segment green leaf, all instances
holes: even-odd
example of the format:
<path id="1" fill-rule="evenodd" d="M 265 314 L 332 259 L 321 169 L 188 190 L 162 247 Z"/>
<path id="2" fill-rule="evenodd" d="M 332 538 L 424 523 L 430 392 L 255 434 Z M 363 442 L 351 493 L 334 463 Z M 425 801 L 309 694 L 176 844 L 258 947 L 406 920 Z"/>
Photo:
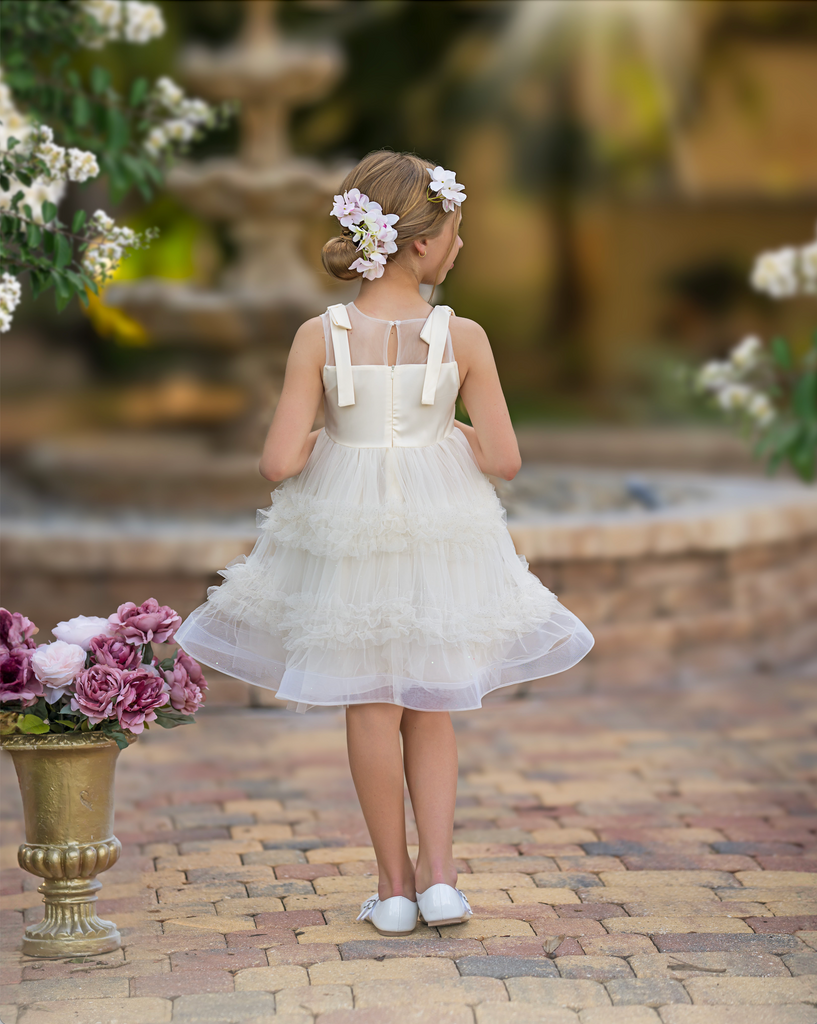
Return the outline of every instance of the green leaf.
<path id="1" fill-rule="evenodd" d="M 152 197 L 153 191 L 148 183 L 143 179 L 139 179 L 135 183 L 139 192 L 145 201 L 149 201 Z"/>
<path id="2" fill-rule="evenodd" d="M 4 174 L 0 174 L 0 187 L 5 191 L 9 191 L 11 186 L 9 177 Z"/>
<path id="3" fill-rule="evenodd" d="M 30 175 L 26 172 L 21 170 L 17 170 L 16 176 L 20 183 L 21 183 L 27 187 L 31 187 L 32 183 L 32 179 Z"/>
<path id="4" fill-rule="evenodd" d="M 50 726 L 41 718 L 32 714 L 22 714 L 17 721 L 17 726 L 21 732 L 28 734 L 39 734 L 48 733 Z"/>
<path id="5" fill-rule="evenodd" d="M 42 241 L 44 252 L 50 255 L 54 252 L 55 242 L 55 236 L 53 231 L 47 230 L 43 232 L 43 236 Z"/>
<path id="6" fill-rule="evenodd" d="M 161 660 L 159 663 L 159 668 L 163 671 L 167 671 L 172 670 L 173 666 L 175 662 L 175 656 L 171 656 Z"/>
<path id="7" fill-rule="evenodd" d="M 11 205 L 12 209 L 16 211 L 17 207 L 22 199 L 24 198 L 25 194 L 23 190 L 19 190 L 11 197 Z"/>
<path id="8" fill-rule="evenodd" d="M 817 373 L 812 371 L 803 375 L 797 382 L 792 392 L 792 408 L 797 416 L 806 420 L 814 419 L 817 414 Z"/>
<path id="9" fill-rule="evenodd" d="M 79 209 L 74 215 L 71 229 L 74 234 L 78 234 L 84 226 L 87 218 L 87 211 L 83 209 Z"/>
<path id="10" fill-rule="evenodd" d="M 35 248 L 39 247 L 41 240 L 41 230 L 39 226 L 32 223 L 27 226 L 27 240 L 28 244 L 31 248 Z"/>
<path id="11" fill-rule="evenodd" d="M 152 646 L 149 642 L 144 645 L 141 660 L 142 664 L 152 664 L 153 654 Z"/>
<path id="12" fill-rule="evenodd" d="M 91 115 L 91 106 L 87 97 L 82 92 L 76 92 L 72 99 L 72 113 L 75 126 L 79 127 L 83 127 L 89 123 Z"/>
<path id="13" fill-rule="evenodd" d="M 782 369 L 791 369 L 792 365 L 792 361 L 791 352 L 787 340 L 781 336 L 775 336 L 770 342 L 771 351 L 774 362 Z"/>
<path id="14" fill-rule="evenodd" d="M 86 286 L 81 273 L 70 269 L 66 269 L 63 274 L 79 292 L 84 292 Z M 86 663 L 86 667 L 90 667 L 90 651 Z"/>
<path id="15" fill-rule="evenodd" d="M 91 83 L 92 91 L 97 95 L 103 95 L 107 90 L 111 83 L 111 77 L 108 71 L 97 65 L 91 69 Z"/>
<path id="16" fill-rule="evenodd" d="M 185 715 L 179 712 L 173 711 L 166 711 L 162 709 L 157 709 L 157 714 L 156 723 L 166 729 L 174 728 L 180 725 L 195 723 L 195 717 L 191 715 Z"/>
<path id="17" fill-rule="evenodd" d="M 756 453 L 760 455 L 771 452 L 780 452 L 784 453 L 797 438 L 801 428 L 799 424 L 784 420 L 774 422 L 757 444 Z"/>
<path id="18" fill-rule="evenodd" d="M 56 250 L 54 258 L 54 262 L 57 269 L 62 269 L 68 265 L 72 260 L 73 256 L 73 248 L 69 238 L 65 235 L 60 233 L 56 235 Z"/>
<path id="19" fill-rule="evenodd" d="M 57 213 L 57 206 L 53 203 L 49 201 L 44 201 L 42 205 L 42 214 L 44 223 L 48 223 L 56 217 Z"/>
<path id="20" fill-rule="evenodd" d="M 127 145 L 130 134 L 130 125 L 128 120 L 120 110 L 112 107 L 108 109 L 107 120 L 108 150 L 116 152 L 122 149 Z"/>
<path id="21" fill-rule="evenodd" d="M 147 95 L 149 87 L 149 83 L 147 79 L 143 77 L 136 78 L 131 86 L 130 97 L 130 103 L 131 107 L 137 107 L 142 103 Z"/>

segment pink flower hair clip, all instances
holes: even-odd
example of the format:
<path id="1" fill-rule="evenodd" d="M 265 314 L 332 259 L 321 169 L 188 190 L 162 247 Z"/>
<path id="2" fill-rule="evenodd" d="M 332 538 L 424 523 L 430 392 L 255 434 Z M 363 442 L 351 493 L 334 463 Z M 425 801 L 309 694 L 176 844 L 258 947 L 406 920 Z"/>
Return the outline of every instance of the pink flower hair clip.
<path id="1" fill-rule="evenodd" d="M 433 202 L 441 202 L 445 212 L 453 212 L 467 197 L 463 190 L 464 186 L 456 181 L 455 172 L 445 169 L 439 165 L 432 169 L 427 168 L 432 180 L 428 186 L 428 199 Z"/>
<path id="2" fill-rule="evenodd" d="M 397 251 L 396 239 L 397 231 L 393 226 L 400 218 L 395 214 L 383 214 L 380 204 L 371 201 L 357 189 L 352 189 L 340 195 L 335 195 L 331 215 L 338 218 L 342 226 L 347 228 L 361 255 L 348 267 L 362 274 L 365 279 L 373 280 L 382 276 L 388 255 Z"/>

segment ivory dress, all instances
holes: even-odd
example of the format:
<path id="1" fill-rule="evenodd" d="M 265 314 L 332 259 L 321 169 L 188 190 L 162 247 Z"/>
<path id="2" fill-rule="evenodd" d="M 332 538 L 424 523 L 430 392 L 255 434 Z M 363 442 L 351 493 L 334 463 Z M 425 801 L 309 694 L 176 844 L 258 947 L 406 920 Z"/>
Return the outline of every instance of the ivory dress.
<path id="1" fill-rule="evenodd" d="M 448 327 L 451 308 L 437 305 L 427 319 L 386 321 L 369 317 L 352 304 L 331 306 L 322 317 L 326 340 L 325 425 L 303 470 L 273 491 L 271 506 L 257 513 L 261 534 L 249 556 L 240 556 L 220 572 L 225 582 L 209 589 L 207 601 L 192 612 L 175 635 L 179 645 L 194 658 L 229 675 L 273 690 L 297 712 L 312 706 L 386 702 L 424 711 L 476 709 L 490 690 L 567 670 L 589 652 L 594 640 L 585 626 L 528 570 L 526 560 L 516 553 L 506 526 L 506 514 L 490 482 L 479 469 L 465 435 L 453 424 L 460 381 Z M 389 366 L 388 345 L 392 326 L 397 334 L 397 362 Z"/>

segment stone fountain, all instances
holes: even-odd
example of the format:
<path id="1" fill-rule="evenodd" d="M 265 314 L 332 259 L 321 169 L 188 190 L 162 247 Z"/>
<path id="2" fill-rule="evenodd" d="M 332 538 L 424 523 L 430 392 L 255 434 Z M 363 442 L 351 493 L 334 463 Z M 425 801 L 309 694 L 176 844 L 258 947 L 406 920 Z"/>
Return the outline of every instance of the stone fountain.
<path id="1" fill-rule="evenodd" d="M 206 437 L 167 431 L 52 441 L 33 450 L 25 469 L 40 489 L 67 501 L 80 498 L 99 507 L 148 509 L 157 512 L 202 507 L 222 513 L 268 503 L 269 486 L 258 474 L 257 464 L 263 439 L 279 395 L 288 350 L 297 326 L 332 303 L 353 297 L 340 288 L 330 289 L 304 259 L 304 235 L 308 224 L 325 215 L 348 167 L 327 165 L 292 154 L 287 126 L 292 109 L 318 100 L 329 92 L 344 68 L 343 54 L 331 43 L 300 42 L 282 37 L 276 24 L 276 0 L 244 0 L 244 21 L 234 42 L 218 51 L 194 45 L 181 54 L 180 73 L 191 93 L 213 101 L 238 100 L 241 140 L 236 155 L 178 164 L 168 176 L 167 188 L 201 218 L 224 225 L 236 254 L 212 289 L 156 277 L 109 287 L 104 302 L 125 311 L 145 326 L 153 344 L 200 352 L 222 389 L 232 388 L 234 412 Z M 196 391 L 196 381 L 185 380 L 179 386 Z M 200 404 L 207 401 L 206 386 L 199 385 Z"/>

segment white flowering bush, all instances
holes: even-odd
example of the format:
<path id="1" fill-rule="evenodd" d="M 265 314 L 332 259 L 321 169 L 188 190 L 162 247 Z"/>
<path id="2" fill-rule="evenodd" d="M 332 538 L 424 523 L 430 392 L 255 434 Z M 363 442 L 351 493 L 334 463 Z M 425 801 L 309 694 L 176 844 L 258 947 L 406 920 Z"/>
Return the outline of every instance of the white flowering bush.
<path id="1" fill-rule="evenodd" d="M 87 305 L 87 291 L 96 292 L 130 251 L 148 244 L 157 233 L 152 230 L 140 234 L 116 224 L 106 212 L 78 210 L 69 226 L 57 217 L 67 182 L 83 183 L 104 173 L 116 201 L 135 186 L 147 200 L 161 181 L 167 161 L 233 113 L 229 105 L 213 108 L 202 100 L 188 97 L 172 79 L 163 76 L 153 83 L 138 77 L 125 97 L 113 89 L 109 72 L 99 65 L 82 75 L 72 64 L 73 52 L 100 48 L 113 41 L 142 45 L 164 33 L 164 19 L 158 5 L 137 0 L 4 0 L 0 32 L 0 256 L 4 272 L 0 280 L 0 332 L 8 330 L 21 293 L 18 279 L 27 272 L 34 296 L 52 287 L 60 310 L 76 295 Z"/>
<path id="2" fill-rule="evenodd" d="M 718 408 L 740 425 L 747 436 L 754 439 L 756 456 L 767 458 L 769 471 L 773 472 L 786 460 L 803 480 L 813 482 L 817 473 L 817 334 L 815 330 L 811 343 L 798 351 L 782 336 L 774 337 L 767 347 L 758 336 L 749 335 L 731 350 L 726 360 L 708 362 L 696 373 L 695 384 L 697 390 L 711 398 Z M 755 261 L 749 277 L 753 288 L 776 299 L 817 294 L 817 245 L 816 241 L 800 247 L 788 247 L 760 254 Z"/>

